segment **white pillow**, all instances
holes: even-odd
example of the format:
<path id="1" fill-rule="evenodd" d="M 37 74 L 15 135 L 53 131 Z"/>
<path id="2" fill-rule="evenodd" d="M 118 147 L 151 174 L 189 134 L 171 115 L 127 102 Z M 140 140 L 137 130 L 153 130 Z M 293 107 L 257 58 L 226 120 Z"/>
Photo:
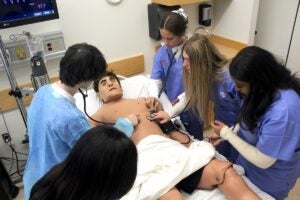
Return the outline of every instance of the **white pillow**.
<path id="1" fill-rule="evenodd" d="M 132 98 L 147 97 L 154 96 L 158 94 L 158 89 L 157 85 L 154 80 L 150 79 L 143 75 L 137 75 L 135 76 L 120 80 L 123 91 L 123 98 Z M 87 92 L 88 97 L 86 99 L 86 110 L 89 115 L 91 115 L 98 110 L 98 109 L 101 105 L 101 102 L 96 93 L 93 89 L 89 89 Z M 76 100 L 76 105 L 83 113 L 84 111 L 84 106 L 83 99 L 82 95 L 78 92 L 74 96 Z M 164 108 L 166 109 L 171 105 L 166 95 L 163 93 L 160 99 L 161 103 L 162 103 Z"/>

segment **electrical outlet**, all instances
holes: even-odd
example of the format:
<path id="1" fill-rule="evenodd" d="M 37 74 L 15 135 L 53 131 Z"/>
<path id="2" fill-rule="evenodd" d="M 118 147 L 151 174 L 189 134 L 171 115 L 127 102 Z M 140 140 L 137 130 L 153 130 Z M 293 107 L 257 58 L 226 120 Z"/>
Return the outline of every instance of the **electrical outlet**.
<path id="1" fill-rule="evenodd" d="M 20 46 L 15 48 L 16 50 L 16 56 L 18 60 L 23 60 L 27 58 L 26 52 L 24 47 L 23 46 Z"/>
<path id="2" fill-rule="evenodd" d="M 44 41 L 44 45 L 45 53 L 47 54 L 51 54 L 52 52 L 52 54 L 56 52 L 64 51 L 65 50 L 65 46 L 64 41 L 62 37 L 56 37 L 58 38 L 53 38 L 45 39 Z"/>
<path id="3" fill-rule="evenodd" d="M 2 136 L 3 140 L 5 143 L 9 143 L 11 141 L 11 137 L 10 137 L 9 133 L 3 133 Z"/>

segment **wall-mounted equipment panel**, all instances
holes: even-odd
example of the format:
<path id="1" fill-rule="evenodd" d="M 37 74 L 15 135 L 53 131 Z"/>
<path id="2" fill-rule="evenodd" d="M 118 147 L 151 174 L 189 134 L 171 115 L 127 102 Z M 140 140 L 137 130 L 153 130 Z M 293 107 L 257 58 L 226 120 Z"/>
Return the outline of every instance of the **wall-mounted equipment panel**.
<path id="1" fill-rule="evenodd" d="M 30 65 L 30 61 L 31 57 L 30 53 L 29 48 L 26 42 L 26 36 L 19 38 L 15 40 L 4 41 L 4 45 L 7 52 L 8 57 L 11 62 L 11 65 L 18 64 Z M 44 53 L 45 55 L 46 60 L 56 59 L 57 58 L 61 58 L 65 53 L 66 49 L 62 32 L 50 32 L 52 33 L 47 33 L 39 35 L 37 36 L 42 36 L 43 40 Z M 2 61 L 0 59 L 0 70 L 4 70 Z"/>

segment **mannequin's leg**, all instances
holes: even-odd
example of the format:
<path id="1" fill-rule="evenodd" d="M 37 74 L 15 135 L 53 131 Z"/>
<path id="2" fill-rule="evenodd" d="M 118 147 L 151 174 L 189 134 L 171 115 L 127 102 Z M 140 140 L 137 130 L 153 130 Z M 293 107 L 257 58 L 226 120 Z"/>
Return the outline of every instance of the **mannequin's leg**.
<path id="1" fill-rule="evenodd" d="M 225 175 L 223 183 L 218 185 L 220 190 L 224 193 L 227 198 L 233 200 L 252 200 L 261 199 L 252 189 L 248 187 L 248 186 L 239 174 L 237 174 L 235 170 L 231 167 L 225 172 Z"/>
<path id="2" fill-rule="evenodd" d="M 178 189 L 174 187 L 165 194 L 158 199 L 161 200 L 184 200 L 183 196 L 182 195 L 178 190 Z"/>
<path id="3" fill-rule="evenodd" d="M 228 199 L 233 200 L 241 200 L 245 199 L 250 200 L 256 200 L 260 199 L 255 192 L 252 191 L 244 181 L 240 175 L 236 173 L 236 171 L 232 168 L 232 164 L 227 161 L 213 159 L 210 163 L 205 166 L 201 179 L 199 183 L 198 188 L 203 189 L 212 189 L 217 186 L 224 194 Z"/>
<path id="4" fill-rule="evenodd" d="M 220 160 L 215 159 L 211 161 L 204 167 L 202 176 L 201 177 L 198 187 L 198 188 L 207 190 L 215 188 L 217 185 L 223 183 L 226 170 L 232 166 L 231 162 Z"/>

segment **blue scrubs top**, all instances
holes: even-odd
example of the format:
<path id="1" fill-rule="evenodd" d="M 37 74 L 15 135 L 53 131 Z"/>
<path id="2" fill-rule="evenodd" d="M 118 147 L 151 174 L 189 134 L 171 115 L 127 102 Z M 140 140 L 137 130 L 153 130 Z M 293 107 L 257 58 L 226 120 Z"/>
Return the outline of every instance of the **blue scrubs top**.
<path id="1" fill-rule="evenodd" d="M 219 79 L 214 82 L 213 91 L 214 113 L 214 119 L 224 122 L 227 126 L 232 126 L 237 123 L 237 116 L 240 109 L 241 104 L 242 100 L 239 95 L 235 88 L 235 84 L 230 75 L 228 68 L 223 68 L 219 75 Z M 233 162 L 235 161 L 237 154 L 235 150 L 228 141 L 224 141 L 216 147 L 216 150 L 223 155 L 228 159 Z"/>
<path id="2" fill-rule="evenodd" d="M 56 164 L 64 160 L 77 140 L 79 139 L 82 134 L 90 128 L 90 126 L 84 114 L 76 107 L 74 98 L 70 95 L 65 93 L 56 86 L 52 85 L 46 85 L 40 88 L 34 96 L 28 111 L 28 124 L 29 146 L 29 154 L 23 178 L 25 199 L 29 199 L 31 189 L 38 180 Z"/>
<path id="3" fill-rule="evenodd" d="M 166 86 L 164 89 L 164 91 L 168 97 L 171 102 L 175 100 L 178 96 L 184 92 L 184 89 L 182 79 L 182 68 L 183 62 L 181 54 L 181 49 L 178 50 L 177 54 L 180 54 L 179 57 L 177 56 L 173 59 L 171 58 L 174 56 L 172 55 L 168 55 L 168 51 L 171 54 L 172 49 L 167 48 L 167 45 L 163 45 L 157 52 L 154 58 L 151 77 L 153 79 L 164 81 L 166 77 L 168 68 L 171 67 L 170 70 L 169 75 L 167 79 Z M 172 61 L 172 65 L 170 64 L 172 59 Z"/>
<path id="4" fill-rule="evenodd" d="M 255 166 L 245 159 L 243 156 L 239 155 L 237 159 L 237 163 L 243 166 L 246 172 L 246 176 L 257 186 L 274 197 L 278 200 L 285 198 L 294 185 L 298 177 L 300 177 L 300 98 L 294 90 L 280 90 L 277 94 L 275 99 L 260 120 L 257 128 L 251 132 L 241 128 L 238 134 L 243 139 L 260 150 L 263 153 L 278 160 L 273 165 L 266 169 L 262 169 Z"/>

